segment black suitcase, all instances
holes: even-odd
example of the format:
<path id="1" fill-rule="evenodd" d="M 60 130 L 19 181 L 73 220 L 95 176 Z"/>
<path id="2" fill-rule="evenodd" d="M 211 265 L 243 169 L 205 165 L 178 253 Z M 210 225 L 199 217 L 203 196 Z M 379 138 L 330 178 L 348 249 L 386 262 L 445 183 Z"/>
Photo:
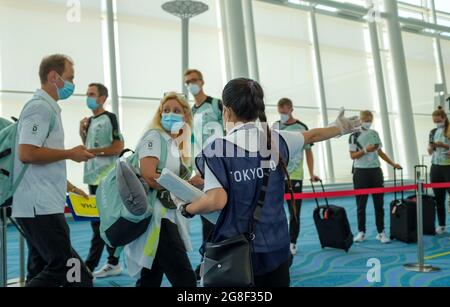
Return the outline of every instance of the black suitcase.
<path id="1" fill-rule="evenodd" d="M 329 199 L 325 198 L 326 205 L 320 207 L 318 199 L 315 199 L 317 207 L 313 213 L 313 218 L 318 232 L 319 238 L 322 248 L 328 247 L 342 249 L 348 252 L 353 243 L 353 236 L 345 209 L 341 207 L 327 204 Z M 323 191 L 325 191 L 322 181 L 320 181 L 321 186 Z M 315 192 L 314 183 L 311 182 L 314 193 Z"/>
<path id="2" fill-rule="evenodd" d="M 401 195 L 401 199 L 397 199 L 397 192 L 395 192 L 395 199 L 391 202 L 390 207 L 390 240 L 396 240 L 401 241 L 407 243 L 412 243 L 417 242 L 417 230 L 416 223 L 417 225 L 416 214 L 416 204 L 414 201 L 410 200 L 404 198 L 404 193 L 402 190 Z M 396 170 L 394 168 L 394 185 L 397 186 Z M 401 169 L 401 184 L 403 187 L 403 172 Z"/>
<path id="3" fill-rule="evenodd" d="M 426 235 L 432 235 L 432 236 L 436 235 L 436 230 L 435 226 L 436 222 L 436 202 L 434 197 L 428 194 L 428 189 L 425 190 L 422 196 L 423 212 L 423 234 Z M 417 184 L 417 169 L 425 169 L 423 176 L 428 184 L 428 169 L 426 165 L 416 165 L 415 168 L 415 181 Z M 417 204 L 416 200 L 416 196 L 415 194 L 408 197 L 407 199 Z"/>

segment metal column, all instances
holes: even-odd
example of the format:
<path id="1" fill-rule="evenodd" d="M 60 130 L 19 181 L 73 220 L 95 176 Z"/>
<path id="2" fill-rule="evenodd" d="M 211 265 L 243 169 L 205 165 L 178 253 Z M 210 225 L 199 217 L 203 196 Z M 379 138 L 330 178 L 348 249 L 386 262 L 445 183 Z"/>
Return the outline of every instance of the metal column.
<path id="1" fill-rule="evenodd" d="M 445 71 L 445 66 L 442 53 L 441 41 L 439 36 L 438 36 L 434 38 L 434 39 L 436 58 L 438 68 L 438 72 L 439 82 L 443 84 L 444 88 L 444 94 L 446 95 L 448 94 L 447 87 Z M 433 0 L 429 0 L 430 7 L 432 15 L 432 22 L 437 25 L 437 16 L 435 6 L 435 1 Z"/>
<path id="2" fill-rule="evenodd" d="M 230 52 L 231 74 L 231 78 L 249 77 L 249 67 L 248 63 L 246 42 L 243 12 L 241 0 L 225 0 L 225 11 L 226 17 L 229 47 Z"/>
<path id="3" fill-rule="evenodd" d="M 323 125 L 326 126 L 329 124 L 326 97 L 324 81 L 321 58 L 320 51 L 319 41 L 315 9 L 312 7 L 310 14 L 310 23 L 313 42 L 313 46 L 315 58 L 315 62 L 317 74 L 319 94 L 321 112 Z M 327 177 L 332 181 L 336 180 L 335 179 L 333 162 L 332 155 L 331 144 L 329 140 L 325 142 L 326 168 Z"/>
<path id="4" fill-rule="evenodd" d="M 226 17 L 227 17 L 226 10 L 225 2 L 223 2 L 227 0 L 219 0 L 221 16 L 222 35 L 223 45 L 223 49 L 225 62 L 226 78 L 225 82 L 231 78 L 231 63 L 230 56 L 228 32 L 228 23 Z"/>
<path id="5" fill-rule="evenodd" d="M 407 71 L 405 55 L 398 14 L 398 10 L 397 1 L 388 0 L 384 0 L 384 4 L 386 12 L 387 27 L 393 66 L 393 71 L 398 98 L 399 116 L 401 131 L 401 136 L 403 140 L 403 144 L 402 148 L 406 159 L 405 169 L 412 170 L 415 165 L 419 164 L 419 159 L 417 142 L 416 138 L 413 111 Z"/>
<path id="6" fill-rule="evenodd" d="M 183 71 L 181 83 L 182 82 L 182 91 L 188 98 L 188 93 L 189 93 L 184 81 L 184 71 L 185 73 L 188 68 L 189 70 L 189 19 L 185 18 L 181 20 L 182 24 L 182 73 Z"/>
<path id="7" fill-rule="evenodd" d="M 107 18 L 108 40 L 108 46 L 110 70 L 110 76 L 111 80 L 110 89 L 110 94 L 113 113 L 117 116 L 118 120 L 120 115 L 119 112 L 119 98 L 118 91 L 117 72 L 116 49 L 115 38 L 114 15 L 113 0 L 106 0 Z"/>
<path id="8" fill-rule="evenodd" d="M 378 97 L 378 102 L 383 130 L 384 145 L 387 155 L 393 159 L 394 157 L 393 143 L 392 141 L 390 124 L 387 100 L 386 91 L 384 81 L 383 68 L 380 50 L 377 25 L 376 20 L 368 20 L 368 26 L 371 44 L 371 48 L 373 59 L 374 68 L 376 80 Z M 388 173 L 390 179 L 393 175 L 393 169 L 388 167 Z"/>
<path id="9" fill-rule="evenodd" d="M 255 30 L 252 0 L 243 0 L 242 3 L 243 7 L 247 41 L 248 53 L 250 72 L 251 78 L 259 82 L 260 80 L 259 75 L 259 71 L 257 51 L 257 47 Z"/>

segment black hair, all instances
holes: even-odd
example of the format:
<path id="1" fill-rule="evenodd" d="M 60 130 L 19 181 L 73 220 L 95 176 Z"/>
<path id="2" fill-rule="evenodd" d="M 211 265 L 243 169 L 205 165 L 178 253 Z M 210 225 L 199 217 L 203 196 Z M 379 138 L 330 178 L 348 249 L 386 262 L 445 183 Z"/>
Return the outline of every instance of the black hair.
<path id="1" fill-rule="evenodd" d="M 245 78 L 238 78 L 228 82 L 223 91 L 222 97 L 223 105 L 226 107 L 231 109 L 239 120 L 245 122 L 256 121 L 258 118 L 265 128 L 265 136 L 267 140 L 267 147 L 270 151 L 271 148 L 279 148 L 276 146 L 272 146 L 271 132 L 267 122 L 267 117 L 265 111 L 264 92 L 260 84 L 256 81 Z M 277 150 L 278 159 L 288 180 L 288 185 L 291 196 L 291 205 L 295 212 L 295 199 L 289 174 L 287 170 L 287 164 Z"/>

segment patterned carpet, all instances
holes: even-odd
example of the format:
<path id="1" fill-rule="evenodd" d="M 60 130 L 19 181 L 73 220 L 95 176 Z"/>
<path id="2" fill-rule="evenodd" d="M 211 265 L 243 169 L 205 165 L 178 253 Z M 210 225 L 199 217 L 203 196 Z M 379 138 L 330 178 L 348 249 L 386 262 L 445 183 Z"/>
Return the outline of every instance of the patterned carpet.
<path id="1" fill-rule="evenodd" d="M 309 201 L 304 203 L 302 210 L 301 223 L 301 232 L 299 240 L 298 251 L 291 268 L 291 286 L 296 287 L 428 287 L 439 287 L 450 286 L 450 235 L 446 234 L 441 236 L 432 237 L 424 236 L 425 256 L 435 256 L 430 260 L 425 262 L 441 268 L 441 272 L 433 273 L 414 273 L 404 270 L 403 264 L 417 261 L 417 244 L 408 245 L 403 243 L 394 241 L 384 246 L 375 240 L 376 233 L 373 206 L 370 200 L 367 212 L 367 241 L 361 244 L 354 244 L 348 254 L 340 250 L 327 249 L 321 250 L 317 234 L 312 218 L 312 214 L 315 204 Z M 72 242 L 75 248 L 83 258 L 87 256 L 91 234 L 89 222 L 70 222 Z M 19 272 L 18 245 L 18 232 L 13 228 L 9 226 L 8 239 L 8 275 L 10 279 L 18 276 Z M 188 254 L 194 267 L 198 264 L 200 258 L 197 252 L 201 242 L 200 227 L 201 223 L 198 217 L 192 221 L 191 228 L 194 251 Z M 103 287 L 126 287 L 133 286 L 135 282 L 124 272 L 121 276 L 97 280 L 94 286 Z M 356 206 L 353 198 L 332 200 L 331 203 L 345 207 L 350 220 L 352 231 L 356 234 Z M 370 268 L 367 261 L 372 258 L 378 259 L 380 264 L 380 282 L 369 282 L 367 276 Z M 387 233 L 389 232 L 389 220 L 388 209 L 385 217 Z M 170 286 L 169 282 L 165 279 L 162 286 Z M 386 196 L 386 209 L 391 196 Z M 101 264 L 106 260 L 105 252 Z"/>

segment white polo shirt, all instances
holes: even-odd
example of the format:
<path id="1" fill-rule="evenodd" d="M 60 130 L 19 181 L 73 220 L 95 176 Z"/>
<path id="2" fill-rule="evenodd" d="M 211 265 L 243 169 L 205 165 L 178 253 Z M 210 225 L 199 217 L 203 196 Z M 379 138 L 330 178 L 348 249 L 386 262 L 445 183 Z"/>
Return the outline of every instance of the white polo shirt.
<path id="1" fill-rule="evenodd" d="M 66 162 L 64 160 L 58 162 L 40 165 L 36 164 L 30 164 L 13 197 L 12 216 L 20 218 L 29 218 L 38 215 L 47 215 L 64 213 L 66 197 L 67 187 Z M 43 90 L 39 89 L 35 93 L 31 101 L 24 109 L 19 120 L 17 135 L 17 142 L 14 165 L 14 177 L 18 176 L 24 165 L 19 159 L 19 145 L 24 144 L 55 149 L 64 149 L 64 132 L 61 119 L 61 109 L 55 100 L 51 97 Z M 50 132 L 50 124 L 52 116 L 55 116 L 54 127 Z"/>

